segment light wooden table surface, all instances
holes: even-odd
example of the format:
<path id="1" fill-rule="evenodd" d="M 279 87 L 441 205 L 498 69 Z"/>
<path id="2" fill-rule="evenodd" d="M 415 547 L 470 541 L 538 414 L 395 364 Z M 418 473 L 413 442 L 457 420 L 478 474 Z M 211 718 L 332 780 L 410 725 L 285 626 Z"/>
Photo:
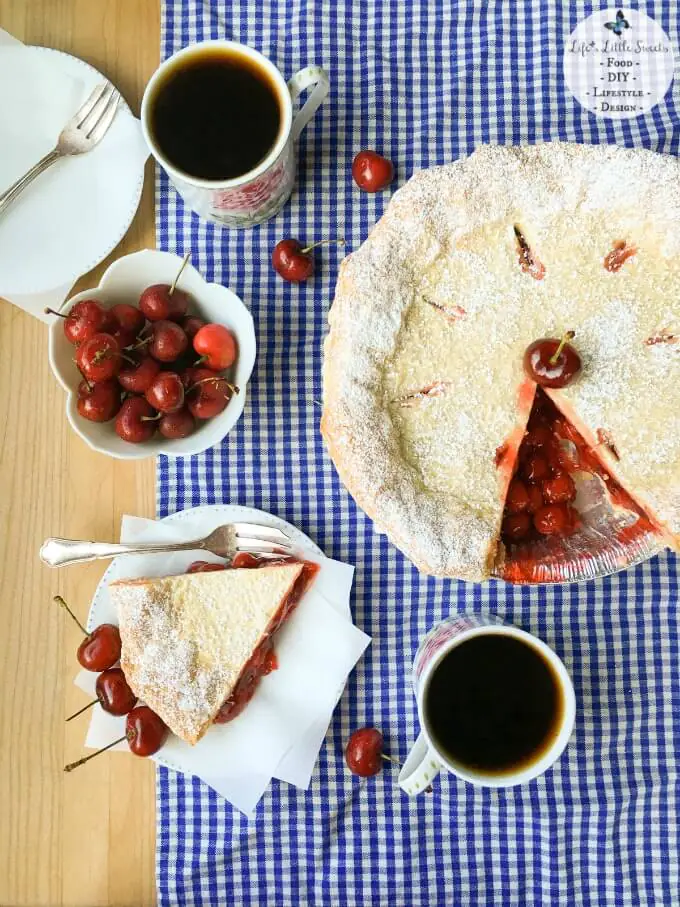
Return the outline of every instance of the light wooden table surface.
<path id="1" fill-rule="evenodd" d="M 115 541 L 123 512 L 154 515 L 154 461 L 123 463 L 93 452 L 70 430 L 64 414 L 64 396 L 48 368 L 46 326 L 5 302 L 0 300 L 0 770 L 0 905 L 89 905 L 145 905 L 154 903 L 154 771 L 151 762 L 122 754 L 108 754 L 66 776 L 62 766 L 81 755 L 85 722 L 65 724 L 64 717 L 84 703 L 83 695 L 72 686 L 79 632 L 50 600 L 58 591 L 85 617 L 92 592 L 104 568 L 101 563 L 55 571 L 42 567 L 38 559 L 39 544 L 50 535 Z M 143 88 L 159 59 L 159 12 L 157 0 L 0 0 L 0 26 L 25 42 L 62 49 L 88 61 L 112 79 L 137 114 Z M 128 235 L 110 258 L 153 244 L 153 171 L 148 164 L 143 202 Z M 94 285 L 111 258 L 78 283 L 77 291 Z"/>

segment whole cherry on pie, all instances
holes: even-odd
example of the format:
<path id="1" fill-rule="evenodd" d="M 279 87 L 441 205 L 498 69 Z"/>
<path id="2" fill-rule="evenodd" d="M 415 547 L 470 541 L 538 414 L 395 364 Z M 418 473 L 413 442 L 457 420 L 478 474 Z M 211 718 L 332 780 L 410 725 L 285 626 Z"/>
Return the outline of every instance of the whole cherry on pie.
<path id="1" fill-rule="evenodd" d="M 569 342 L 575 335 L 573 331 L 569 331 L 561 339 L 551 338 L 543 338 L 530 344 L 524 355 L 524 368 L 528 376 L 540 386 L 552 388 L 562 388 L 569 385 L 581 368 L 581 359 L 574 347 Z"/>

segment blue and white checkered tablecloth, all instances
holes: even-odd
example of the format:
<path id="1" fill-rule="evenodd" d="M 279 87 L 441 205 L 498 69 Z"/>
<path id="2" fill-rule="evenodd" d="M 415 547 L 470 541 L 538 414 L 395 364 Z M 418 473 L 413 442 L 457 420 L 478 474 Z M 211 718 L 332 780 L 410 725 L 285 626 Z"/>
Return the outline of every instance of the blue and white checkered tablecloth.
<path id="1" fill-rule="evenodd" d="M 189 460 L 160 460 L 158 468 L 159 515 L 201 504 L 229 501 L 263 508 L 299 525 L 332 557 L 357 565 L 352 612 L 374 643 L 351 677 L 326 739 L 308 792 L 274 781 L 250 823 L 202 783 L 160 768 L 158 775 L 158 892 L 161 905 L 479 905 L 680 905 L 678 834 L 680 742 L 680 661 L 678 657 L 678 567 L 669 554 L 607 580 L 554 588 L 512 588 L 496 582 L 478 586 L 423 577 L 379 534 L 341 486 L 319 436 L 322 343 L 341 252 L 332 246 L 320 253 L 316 277 L 302 286 L 285 284 L 268 263 L 274 243 L 286 235 L 308 240 L 342 236 L 356 249 L 389 201 L 389 192 L 369 197 L 352 186 L 350 160 L 361 147 L 376 147 L 396 162 L 399 184 L 420 168 L 449 161 L 482 142 L 519 143 L 558 138 L 583 142 L 616 142 L 678 153 L 680 122 L 673 96 L 642 118 L 614 123 L 585 112 L 564 89 L 561 60 L 565 38 L 583 16 L 606 5 L 562 0 L 244 0 L 164 0 L 162 56 L 203 38 L 229 37 L 252 45 L 271 57 L 286 76 L 312 61 L 327 68 L 332 82 L 331 96 L 301 139 L 298 186 L 291 203 L 270 223 L 246 232 L 227 232 L 188 213 L 162 174 L 158 184 L 158 237 L 160 248 L 192 253 L 192 262 L 210 279 L 227 284 L 243 298 L 254 314 L 260 352 L 244 417 L 223 444 Z M 404 758 L 419 729 L 408 675 L 420 636 L 444 615 L 463 609 L 492 611 L 541 636 L 563 657 L 574 679 L 579 704 L 575 735 L 562 760 L 542 778 L 514 790 L 479 790 L 445 776 L 430 794 L 411 801 L 396 787 L 396 772 L 387 767 L 379 777 L 362 782 L 346 771 L 341 750 L 351 730 L 367 724 L 382 728 L 390 752 Z M 652 0 L 639 6 L 657 19 L 679 48 L 677 0 Z"/>

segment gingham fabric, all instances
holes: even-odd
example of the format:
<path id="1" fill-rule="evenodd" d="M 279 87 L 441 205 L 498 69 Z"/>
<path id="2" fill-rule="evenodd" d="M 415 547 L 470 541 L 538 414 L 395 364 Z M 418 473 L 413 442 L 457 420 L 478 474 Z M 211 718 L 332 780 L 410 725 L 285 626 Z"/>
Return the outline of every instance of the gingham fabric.
<path id="1" fill-rule="evenodd" d="M 477 586 L 422 577 L 374 528 L 341 487 L 319 437 L 322 343 L 341 252 L 330 246 L 318 255 L 316 277 L 301 286 L 286 285 L 270 268 L 270 253 L 277 240 L 291 235 L 308 241 L 342 236 L 351 250 L 360 244 L 389 201 L 390 192 L 369 196 L 352 186 L 351 158 L 362 147 L 376 147 L 396 162 L 399 185 L 419 168 L 450 161 L 482 142 L 517 143 L 558 138 L 583 142 L 615 142 L 677 153 L 680 125 L 673 97 L 637 121 L 609 122 L 586 112 L 565 92 L 561 60 L 564 41 L 579 20 L 595 8 L 590 3 L 489 0 L 234 0 L 230 2 L 164 2 L 162 56 L 201 39 L 227 37 L 247 43 L 268 55 L 287 77 L 307 63 L 320 63 L 330 72 L 332 95 L 301 138 L 298 186 L 290 204 L 270 223 L 246 232 L 227 232 L 188 213 L 162 173 L 157 186 L 159 247 L 191 255 L 206 278 L 227 284 L 243 298 L 255 317 L 259 353 L 244 416 L 225 443 L 187 460 L 158 461 L 158 515 L 201 504 L 232 502 L 263 508 L 299 525 L 332 557 L 356 564 L 353 618 L 374 640 L 349 682 L 332 722 L 308 792 L 274 781 L 250 822 L 200 782 L 160 768 L 158 775 L 158 894 L 161 905 L 498 905 L 680 905 L 678 830 L 680 735 L 680 663 L 678 657 L 678 562 L 668 554 L 607 580 L 554 588 L 514 588 L 495 582 Z M 578 707 L 575 735 L 561 761 L 541 778 L 520 788 L 485 792 L 443 776 L 431 792 L 411 801 L 397 788 L 395 768 L 363 782 L 346 771 L 341 750 L 353 728 L 376 724 L 385 734 L 388 751 L 403 759 L 419 731 L 409 672 L 418 641 L 441 617 L 462 609 L 493 612 L 539 635 L 561 655 L 574 678 Z M 676 1 L 644 4 L 678 48 L 678 10 Z"/>

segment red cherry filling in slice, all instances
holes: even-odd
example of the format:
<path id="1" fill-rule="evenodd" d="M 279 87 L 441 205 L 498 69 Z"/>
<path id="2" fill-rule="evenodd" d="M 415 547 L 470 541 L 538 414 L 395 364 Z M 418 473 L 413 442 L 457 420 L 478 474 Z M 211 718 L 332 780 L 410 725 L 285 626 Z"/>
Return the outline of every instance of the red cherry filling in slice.
<path id="1" fill-rule="evenodd" d="M 319 565 L 305 560 L 299 577 L 285 600 L 270 622 L 261 640 L 244 666 L 229 697 L 225 700 L 214 719 L 214 723 L 225 724 L 237 717 L 251 700 L 263 676 L 277 669 L 278 663 L 273 648 L 272 637 L 289 617 L 297 606 L 319 570 Z M 241 554 L 236 557 L 231 567 L 238 568 L 256 569 L 262 566 L 276 566 L 278 562 Z M 289 559 L 279 563 L 290 563 Z"/>
<path id="2" fill-rule="evenodd" d="M 654 524 L 602 464 L 597 449 L 589 446 L 574 427 L 558 410 L 544 391 L 538 387 L 525 434 L 520 446 L 514 473 L 508 487 L 502 529 L 502 538 L 506 548 L 506 561 L 503 568 L 504 578 L 515 580 L 535 578 L 530 564 L 537 543 L 553 538 L 559 539 L 571 536 L 583 527 L 577 508 L 577 483 L 573 480 L 576 473 L 589 474 L 601 479 L 611 504 L 637 515 L 631 524 L 617 531 L 618 541 L 632 540 L 655 529 Z M 608 448 L 612 449 L 613 441 L 607 437 Z"/>

